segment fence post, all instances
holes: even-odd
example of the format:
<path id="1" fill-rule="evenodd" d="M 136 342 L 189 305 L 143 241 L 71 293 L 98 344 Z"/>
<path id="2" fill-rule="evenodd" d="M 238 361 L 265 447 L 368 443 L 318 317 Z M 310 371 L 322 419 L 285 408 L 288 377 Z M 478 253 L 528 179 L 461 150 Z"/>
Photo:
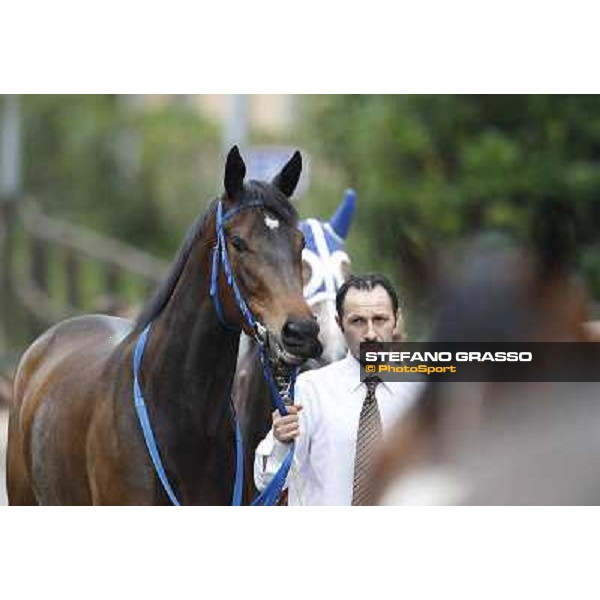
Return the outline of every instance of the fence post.
<path id="1" fill-rule="evenodd" d="M 80 259 L 72 248 L 64 247 L 64 262 L 66 285 L 66 297 L 68 305 L 74 308 L 78 309 L 82 308 L 82 300 L 80 276 Z"/>
<path id="2" fill-rule="evenodd" d="M 30 238 L 30 276 L 36 292 L 44 295 L 49 296 L 48 292 L 49 288 L 48 283 L 48 265 L 47 246 L 43 240 L 33 233 Z M 30 333 L 33 337 L 37 337 L 44 328 L 49 324 L 44 322 L 38 316 L 32 314 L 30 321 Z"/>
<path id="3" fill-rule="evenodd" d="M 15 341 L 19 339 L 22 314 L 15 300 L 16 295 L 15 288 L 15 245 L 16 223 L 16 202 L 12 200 L 0 201 L 0 333 L 10 350 Z"/>
<path id="4" fill-rule="evenodd" d="M 106 269 L 106 281 L 107 293 L 112 297 L 116 297 L 119 295 L 120 287 L 120 273 L 119 268 L 112 264 L 107 264 Z"/>
<path id="5" fill-rule="evenodd" d="M 14 261 L 16 205 L 21 194 L 22 184 L 22 168 L 21 111 L 19 95 L 4 95 L 0 108 L 0 287 L 0 322 L 0 332 L 5 338 L 6 343 L 10 346 L 18 333 L 19 320 L 16 313 L 18 309 L 15 300 L 14 277 Z"/>
<path id="6" fill-rule="evenodd" d="M 105 280 L 105 297 L 104 299 L 106 303 L 104 310 L 112 314 L 117 314 L 125 308 L 125 306 L 120 295 L 120 288 L 121 274 L 120 270 L 115 264 L 107 263 L 104 268 Z"/>

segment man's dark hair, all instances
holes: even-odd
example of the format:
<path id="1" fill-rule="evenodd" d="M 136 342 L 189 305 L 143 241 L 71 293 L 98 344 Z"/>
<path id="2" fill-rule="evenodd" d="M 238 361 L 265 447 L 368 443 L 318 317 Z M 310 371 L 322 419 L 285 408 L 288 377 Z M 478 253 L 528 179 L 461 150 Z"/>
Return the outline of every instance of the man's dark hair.
<path id="1" fill-rule="evenodd" d="M 393 285 L 385 275 L 378 273 L 369 273 L 360 275 L 351 275 L 338 290 L 336 297 L 336 308 L 339 319 L 341 320 L 343 315 L 343 306 L 346 295 L 349 289 L 354 288 L 363 291 L 372 291 L 376 286 L 380 286 L 384 288 L 388 294 L 392 303 L 394 315 L 396 315 L 399 305 L 398 295 Z"/>

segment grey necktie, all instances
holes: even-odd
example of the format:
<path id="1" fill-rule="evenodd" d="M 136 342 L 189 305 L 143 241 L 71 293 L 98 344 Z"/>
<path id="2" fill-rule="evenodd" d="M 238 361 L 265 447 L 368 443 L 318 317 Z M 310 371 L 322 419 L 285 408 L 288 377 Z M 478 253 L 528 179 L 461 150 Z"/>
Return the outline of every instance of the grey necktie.
<path id="1" fill-rule="evenodd" d="M 382 435 L 382 424 L 375 394 L 376 387 L 381 381 L 377 376 L 366 377 L 365 382 L 367 393 L 361 410 L 358 427 L 354 473 L 352 505 L 373 505 L 373 488 L 371 480 L 372 472 L 372 463 L 374 450 Z"/>

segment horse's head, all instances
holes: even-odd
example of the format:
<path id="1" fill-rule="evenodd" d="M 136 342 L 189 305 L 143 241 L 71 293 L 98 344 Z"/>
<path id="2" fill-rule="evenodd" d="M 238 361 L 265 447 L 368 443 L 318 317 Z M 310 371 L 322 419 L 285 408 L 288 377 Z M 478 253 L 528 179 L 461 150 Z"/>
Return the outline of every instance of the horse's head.
<path id="1" fill-rule="evenodd" d="M 310 218 L 300 222 L 299 227 L 305 237 L 305 246 L 302 252 L 302 271 L 304 287 L 304 297 L 311 307 L 320 327 L 319 339 L 324 347 L 320 362 L 326 364 L 342 358 L 347 350 L 344 337 L 336 321 L 335 299 L 338 289 L 347 278 L 350 272 L 350 259 L 345 250 L 345 239 L 349 231 L 355 209 L 356 196 L 353 190 L 348 190 L 333 216 L 326 222 Z"/>
<path id="2" fill-rule="evenodd" d="M 303 234 L 297 229 L 297 214 L 289 199 L 293 193 L 301 173 L 302 161 L 300 153 L 296 152 L 271 183 L 252 181 L 244 182 L 246 167 L 238 150 L 235 146 L 228 154 L 225 172 L 225 193 L 221 200 L 224 218 L 222 226 L 228 259 L 234 279 L 244 300 L 260 327 L 264 327 L 269 358 L 290 365 L 298 364 L 309 358 L 317 358 L 321 352 L 321 345 L 318 340 L 319 326 L 302 294 L 301 254 L 304 243 Z M 234 294 L 225 277 L 219 277 L 219 292 L 226 320 L 242 327 L 246 333 L 253 335 L 240 310 Z"/>

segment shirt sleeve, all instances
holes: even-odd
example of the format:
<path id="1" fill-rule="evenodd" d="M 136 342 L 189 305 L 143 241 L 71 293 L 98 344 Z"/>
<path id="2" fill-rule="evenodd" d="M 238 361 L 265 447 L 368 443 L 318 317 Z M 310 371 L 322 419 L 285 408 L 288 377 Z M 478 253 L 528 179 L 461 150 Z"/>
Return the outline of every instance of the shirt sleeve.
<path id="1" fill-rule="evenodd" d="M 303 470 L 304 466 L 308 463 L 310 454 L 310 445 L 315 427 L 315 419 L 317 411 L 317 399 L 316 392 L 313 381 L 304 375 L 298 376 L 295 392 L 295 403 L 303 407 L 300 413 L 300 433 L 296 441 L 294 460 L 294 464 L 299 472 Z"/>
<path id="2" fill-rule="evenodd" d="M 289 445 L 278 441 L 274 437 L 272 428 L 265 438 L 258 445 L 255 453 L 254 470 L 254 481 L 257 489 L 261 492 L 266 488 L 279 469 L 289 449 Z"/>
<path id="3" fill-rule="evenodd" d="M 255 453 L 254 470 L 254 481 L 258 490 L 262 492 L 268 485 L 281 466 L 289 449 L 289 445 L 276 440 L 272 428 L 267 435 L 258 445 Z M 308 459 L 310 447 L 310 440 L 313 421 L 311 414 L 314 402 L 312 385 L 301 376 L 296 381 L 295 394 L 295 403 L 303 406 L 300 415 L 300 433 L 296 440 L 294 458 L 294 466 L 299 472 Z"/>

